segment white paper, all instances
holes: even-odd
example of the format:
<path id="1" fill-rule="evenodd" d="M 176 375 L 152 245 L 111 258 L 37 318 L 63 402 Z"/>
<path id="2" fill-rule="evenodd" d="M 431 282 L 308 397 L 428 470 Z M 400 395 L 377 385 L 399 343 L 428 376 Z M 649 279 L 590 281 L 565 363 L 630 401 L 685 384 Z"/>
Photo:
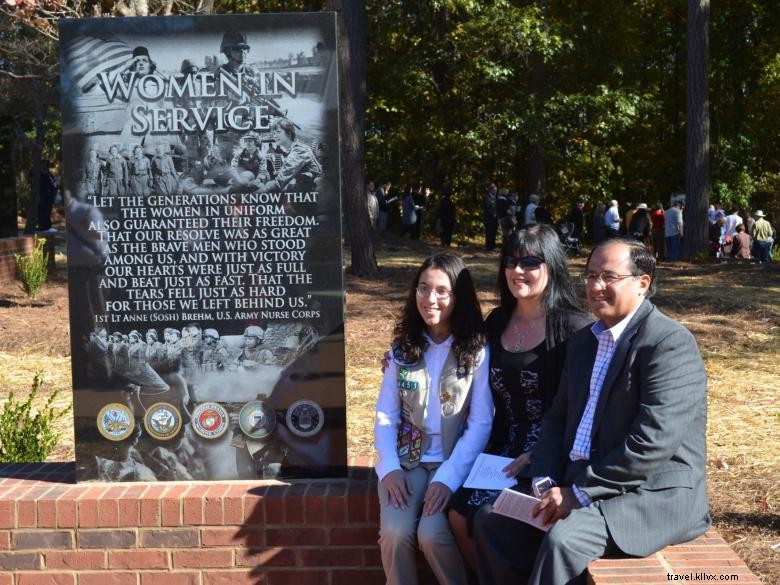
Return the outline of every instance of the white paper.
<path id="1" fill-rule="evenodd" d="M 514 477 L 507 478 L 505 473 L 501 470 L 514 460 L 513 459 L 485 453 L 481 453 L 477 457 L 469 475 L 464 483 L 464 487 L 475 489 L 490 489 L 497 490 L 513 486 L 518 482 Z"/>
<path id="2" fill-rule="evenodd" d="M 543 515 L 541 514 L 535 518 L 532 516 L 532 512 L 539 499 L 522 493 L 507 489 L 503 489 L 501 493 L 493 505 L 493 512 L 524 522 L 537 528 L 545 532 L 549 531 L 552 525 L 544 525 L 542 522 Z"/>

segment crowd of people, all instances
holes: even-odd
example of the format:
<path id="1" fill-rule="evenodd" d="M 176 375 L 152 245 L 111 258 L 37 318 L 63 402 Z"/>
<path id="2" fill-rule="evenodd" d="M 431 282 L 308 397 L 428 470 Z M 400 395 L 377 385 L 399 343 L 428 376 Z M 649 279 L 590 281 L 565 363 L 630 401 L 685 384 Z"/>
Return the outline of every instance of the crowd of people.
<path id="1" fill-rule="evenodd" d="M 467 584 L 476 577 L 484 584 L 584 583 L 588 562 L 606 555 L 646 556 L 670 544 L 690 540 L 706 531 L 710 523 L 704 478 L 705 458 L 706 378 L 696 342 L 688 331 L 653 307 L 656 259 L 647 246 L 633 238 L 616 236 L 599 243 L 588 258 L 584 273 L 585 301 L 596 321 L 587 316 L 575 292 L 561 239 L 553 227 L 542 224 L 513 229 L 503 241 L 497 268 L 499 303 L 484 322 L 470 272 L 459 257 L 444 252 L 424 260 L 412 281 L 397 320 L 376 408 L 375 437 L 379 483 L 381 557 L 388 584 L 417 584 L 416 551 L 419 546 L 440 584 Z M 537 497 L 532 514 L 543 529 L 492 511 L 499 491 L 463 485 L 477 457 L 483 452 L 504 457 L 503 473 L 513 484 L 512 491 Z"/>

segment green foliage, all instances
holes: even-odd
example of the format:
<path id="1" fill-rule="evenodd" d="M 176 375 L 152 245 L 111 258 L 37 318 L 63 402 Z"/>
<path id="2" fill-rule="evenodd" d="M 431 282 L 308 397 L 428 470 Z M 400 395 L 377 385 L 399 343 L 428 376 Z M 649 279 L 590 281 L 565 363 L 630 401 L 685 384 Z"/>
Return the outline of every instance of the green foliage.
<path id="1" fill-rule="evenodd" d="M 53 424 L 68 413 L 71 407 L 60 410 L 55 409 L 54 402 L 59 394 L 59 390 L 55 390 L 47 400 L 42 409 L 33 413 L 33 404 L 44 381 L 40 371 L 35 374 L 30 394 L 24 402 L 17 400 L 12 391 L 0 414 L 0 462 L 36 462 L 43 461 L 50 455 L 57 443 L 58 437 Z"/>
<path id="2" fill-rule="evenodd" d="M 38 292 L 45 282 L 48 274 L 48 267 L 49 255 L 44 249 L 46 242 L 45 238 L 35 237 L 33 251 L 30 255 L 15 254 L 17 273 L 18 278 L 21 280 L 21 286 L 30 299 L 34 299 Z"/>

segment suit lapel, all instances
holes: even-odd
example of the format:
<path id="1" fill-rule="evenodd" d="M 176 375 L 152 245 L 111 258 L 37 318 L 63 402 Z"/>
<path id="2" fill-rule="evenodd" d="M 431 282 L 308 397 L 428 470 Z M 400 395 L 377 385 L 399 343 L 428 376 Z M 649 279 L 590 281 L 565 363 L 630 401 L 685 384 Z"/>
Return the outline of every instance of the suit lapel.
<path id="1" fill-rule="evenodd" d="M 604 381 L 594 415 L 593 428 L 593 435 L 599 427 L 601 417 L 608 401 L 609 396 L 625 363 L 626 358 L 632 346 L 634 338 L 638 332 L 639 327 L 644 321 L 651 311 L 653 307 L 648 301 L 644 301 L 641 305 L 619 339 Z"/>

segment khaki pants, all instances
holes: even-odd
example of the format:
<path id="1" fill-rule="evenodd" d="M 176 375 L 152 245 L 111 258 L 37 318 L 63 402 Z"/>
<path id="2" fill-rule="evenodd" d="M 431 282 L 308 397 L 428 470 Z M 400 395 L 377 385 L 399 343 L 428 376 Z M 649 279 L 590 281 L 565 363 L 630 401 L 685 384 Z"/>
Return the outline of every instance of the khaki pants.
<path id="1" fill-rule="evenodd" d="M 412 489 L 410 505 L 404 510 L 397 509 L 387 503 L 387 495 L 380 481 L 378 489 L 380 502 L 380 536 L 379 541 L 383 565 L 388 585 L 416 585 L 418 581 L 415 555 L 418 544 L 441 585 L 467 585 L 465 566 L 450 528 L 445 511 L 431 516 L 421 516 L 425 492 L 439 464 L 427 464 L 423 463 L 414 469 L 404 471 Z"/>

